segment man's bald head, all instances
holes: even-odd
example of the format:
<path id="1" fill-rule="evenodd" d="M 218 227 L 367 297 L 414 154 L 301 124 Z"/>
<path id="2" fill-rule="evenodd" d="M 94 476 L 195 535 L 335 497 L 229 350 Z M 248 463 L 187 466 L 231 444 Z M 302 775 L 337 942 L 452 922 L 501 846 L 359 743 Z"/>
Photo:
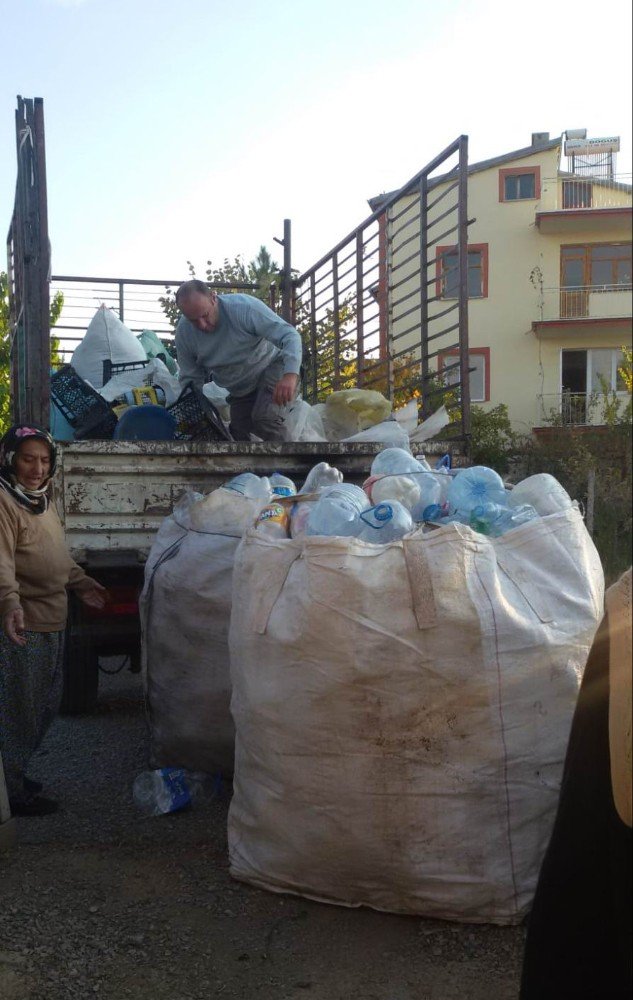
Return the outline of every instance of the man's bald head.
<path id="1" fill-rule="evenodd" d="M 209 289 L 205 283 L 197 279 L 191 279 L 180 286 L 176 294 L 176 304 L 182 313 L 195 327 L 203 332 L 213 332 L 219 320 L 219 306 L 216 292 Z"/>

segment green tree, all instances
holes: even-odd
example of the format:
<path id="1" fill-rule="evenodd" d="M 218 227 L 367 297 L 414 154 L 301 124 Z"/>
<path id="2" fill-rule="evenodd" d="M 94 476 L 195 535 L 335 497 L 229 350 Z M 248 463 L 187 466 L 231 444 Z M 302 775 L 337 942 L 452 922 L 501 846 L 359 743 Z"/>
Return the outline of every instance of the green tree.
<path id="1" fill-rule="evenodd" d="M 280 274 L 279 266 L 272 258 L 266 247 L 262 245 L 254 259 L 246 263 L 241 255 L 237 255 L 233 260 L 226 258 L 220 266 L 214 266 L 212 261 L 208 259 L 204 280 L 210 285 L 233 285 L 248 284 L 257 285 L 257 288 L 249 292 L 268 304 L 271 298 L 271 286 L 279 280 Z M 174 328 L 180 314 L 175 301 L 175 290 L 167 287 L 165 296 L 158 298 L 164 313 Z M 195 268 L 191 261 L 187 261 L 188 277 L 193 278 L 197 277 Z M 222 295 L 240 291 L 240 288 L 230 288 L 222 289 Z"/>
<path id="2" fill-rule="evenodd" d="M 0 434 L 4 433 L 11 421 L 10 346 L 10 325 L 8 279 L 6 272 L 0 270 Z M 54 327 L 58 321 L 63 307 L 63 296 L 62 292 L 56 292 L 50 304 L 50 326 Z M 60 364 L 59 343 L 58 338 L 51 337 L 51 365 L 56 366 Z"/>

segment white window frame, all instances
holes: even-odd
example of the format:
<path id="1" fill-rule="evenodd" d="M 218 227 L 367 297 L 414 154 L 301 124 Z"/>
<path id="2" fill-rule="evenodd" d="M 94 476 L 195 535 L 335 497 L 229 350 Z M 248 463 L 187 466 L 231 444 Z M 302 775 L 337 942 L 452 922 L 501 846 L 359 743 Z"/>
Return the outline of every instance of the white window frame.
<path id="1" fill-rule="evenodd" d="M 558 382 L 559 390 L 559 394 L 563 394 L 562 377 L 563 352 L 572 350 L 575 351 L 584 351 L 586 355 L 585 393 L 588 397 L 592 392 L 600 391 L 599 387 L 591 388 L 591 374 L 592 370 L 591 355 L 593 351 L 602 351 L 607 350 L 611 351 L 611 366 L 610 391 L 616 391 L 619 396 L 627 394 L 622 390 L 617 390 L 617 371 L 623 362 L 619 357 L 621 354 L 621 347 L 596 347 L 592 348 L 576 347 L 574 348 L 561 348 L 560 352 L 559 367 L 559 378 Z"/>

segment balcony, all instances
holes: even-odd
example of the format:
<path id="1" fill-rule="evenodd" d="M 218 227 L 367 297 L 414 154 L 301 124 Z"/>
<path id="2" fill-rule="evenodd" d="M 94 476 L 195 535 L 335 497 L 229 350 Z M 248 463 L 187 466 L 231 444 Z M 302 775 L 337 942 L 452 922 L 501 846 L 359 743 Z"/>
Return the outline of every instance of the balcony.
<path id="1" fill-rule="evenodd" d="M 540 289 L 539 319 L 532 323 L 532 330 L 541 337 L 578 336 L 601 334 L 613 334 L 620 338 L 630 330 L 633 312 L 631 290 L 631 284 L 614 285 L 592 285 L 576 287 L 553 287 Z"/>
<path id="2" fill-rule="evenodd" d="M 564 393 L 544 394 L 537 396 L 537 414 L 535 426 L 553 425 L 571 427 L 591 427 L 604 426 L 606 422 L 605 413 L 606 406 L 613 408 L 616 399 L 621 405 L 626 405 L 628 394 L 624 392 L 615 394 L 613 398 L 609 397 L 606 402 L 603 393 Z"/>
<path id="3" fill-rule="evenodd" d="M 632 190 L 630 174 L 617 175 L 612 179 L 562 174 L 555 178 L 545 178 L 542 183 L 540 206 L 536 213 L 536 225 L 543 234 L 572 234 L 582 232 L 608 233 L 612 237 L 630 238 L 632 214 Z"/>

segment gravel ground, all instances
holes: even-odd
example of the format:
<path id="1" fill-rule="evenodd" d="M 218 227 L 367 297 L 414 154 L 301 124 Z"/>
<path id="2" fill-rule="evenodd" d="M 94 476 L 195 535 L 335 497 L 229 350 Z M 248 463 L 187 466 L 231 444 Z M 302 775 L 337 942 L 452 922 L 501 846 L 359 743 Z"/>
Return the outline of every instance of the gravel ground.
<path id="1" fill-rule="evenodd" d="M 524 929 L 454 924 L 325 905 L 257 890 L 229 879 L 225 826 L 230 792 L 176 815 L 146 819 L 138 814 L 131 799 L 131 781 L 146 766 L 147 740 L 139 676 L 125 672 L 102 679 L 98 711 L 90 716 L 60 718 L 51 729 L 32 772 L 63 805 L 62 811 L 51 817 L 19 819 L 18 846 L 0 859 L 0 997 L 4 1000 L 124 1000 L 204 1000 L 215 997 L 275 1000 L 517 1000 Z"/>

